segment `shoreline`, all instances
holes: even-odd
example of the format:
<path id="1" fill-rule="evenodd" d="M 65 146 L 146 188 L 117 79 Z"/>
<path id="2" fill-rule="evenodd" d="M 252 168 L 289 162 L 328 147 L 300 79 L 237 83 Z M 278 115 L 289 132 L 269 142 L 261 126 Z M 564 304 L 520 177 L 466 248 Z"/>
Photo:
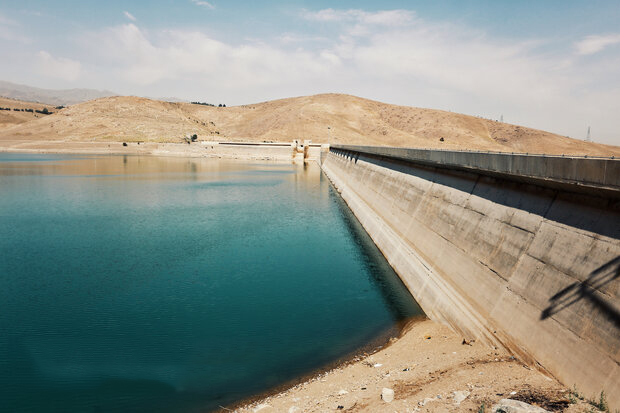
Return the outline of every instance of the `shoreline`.
<path id="1" fill-rule="evenodd" d="M 394 326 L 387 329 L 380 334 L 356 349 L 326 364 L 259 393 L 244 398 L 236 402 L 220 407 L 219 411 L 226 411 L 242 409 L 245 406 L 253 405 L 262 400 L 275 396 L 292 388 L 294 388 L 337 369 L 350 365 L 379 352 L 390 346 L 394 342 L 404 335 L 414 324 L 430 320 L 424 315 L 420 315 L 396 322 Z"/>
<path id="2" fill-rule="evenodd" d="M 275 161 L 291 163 L 300 163 L 317 160 L 320 155 L 320 148 L 314 147 L 312 157 L 304 159 L 303 153 L 297 153 L 291 142 L 285 142 L 278 145 L 271 143 L 266 143 L 248 146 L 238 142 L 233 142 L 222 145 L 218 142 L 199 141 L 189 144 L 185 143 L 155 142 L 123 142 L 115 141 L 111 142 L 83 141 L 33 141 L 25 139 L 0 140 L 0 152 L 9 153 L 21 153 L 44 154 L 48 153 L 63 154 L 92 155 L 140 155 L 203 158 Z"/>
<path id="3" fill-rule="evenodd" d="M 465 411 L 478 412 L 483 404 L 489 413 L 492 406 L 507 398 L 527 402 L 553 411 L 580 412 L 590 405 L 581 400 L 571 405 L 569 390 L 552 377 L 528 366 L 506 351 L 474 342 L 467 342 L 457 333 L 446 326 L 425 318 L 411 320 L 403 329 L 397 338 L 393 338 L 373 352 L 356 355 L 333 366 L 303 377 L 295 384 L 285 385 L 227 406 L 221 406 L 218 412 L 231 411 L 241 413 L 350 411 L 355 412 L 369 411 L 432 412 Z M 384 400 L 381 395 L 387 388 L 393 391 L 393 400 L 388 402 L 389 396 Z"/>

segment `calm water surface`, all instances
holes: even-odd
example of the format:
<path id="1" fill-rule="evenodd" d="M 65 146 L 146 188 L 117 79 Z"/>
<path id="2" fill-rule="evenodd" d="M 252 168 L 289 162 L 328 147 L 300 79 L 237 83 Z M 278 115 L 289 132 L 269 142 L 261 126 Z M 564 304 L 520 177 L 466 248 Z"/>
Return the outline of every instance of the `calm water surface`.
<path id="1" fill-rule="evenodd" d="M 337 360 L 376 338 L 393 331 L 398 322 L 422 312 L 316 165 L 300 166 L 280 164 L 175 158 L 102 156 L 0 154 L 0 412 L 204 412 L 260 392 Z"/>

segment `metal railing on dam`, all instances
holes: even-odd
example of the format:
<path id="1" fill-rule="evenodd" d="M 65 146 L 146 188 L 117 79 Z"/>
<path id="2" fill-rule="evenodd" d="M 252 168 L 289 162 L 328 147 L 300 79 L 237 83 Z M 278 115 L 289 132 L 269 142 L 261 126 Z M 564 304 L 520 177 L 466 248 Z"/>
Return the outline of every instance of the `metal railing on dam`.
<path id="1" fill-rule="evenodd" d="M 405 148 L 341 145 L 331 145 L 333 149 L 355 152 L 375 156 L 379 156 L 436 167 L 463 170 L 546 186 L 567 189 L 571 185 L 573 190 L 580 192 L 597 193 L 601 190 L 609 191 L 611 196 L 620 194 L 620 160 L 613 157 L 602 157 L 496 152 L 464 151 L 433 149 Z"/>
<path id="2" fill-rule="evenodd" d="M 568 386 L 575 386 L 591 398 L 604 390 L 614 408 L 620 407 L 620 160 L 603 158 L 333 145 L 322 161 L 323 170 L 428 316 L 432 319 L 449 324 L 463 336 L 506 348 L 521 359 L 550 373 Z"/>

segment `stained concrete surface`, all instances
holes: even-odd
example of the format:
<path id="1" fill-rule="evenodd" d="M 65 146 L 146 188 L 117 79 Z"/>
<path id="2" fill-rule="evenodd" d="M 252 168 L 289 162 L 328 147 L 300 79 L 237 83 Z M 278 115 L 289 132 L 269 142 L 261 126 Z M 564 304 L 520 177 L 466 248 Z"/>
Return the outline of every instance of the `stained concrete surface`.
<path id="1" fill-rule="evenodd" d="M 405 161 L 402 157 L 390 158 L 386 148 L 379 148 L 379 156 L 349 149 L 332 148 L 323 161 L 324 171 L 430 318 L 446 323 L 464 335 L 507 349 L 526 361 L 548 371 L 568 386 L 575 385 L 589 397 L 605 391 L 612 406 L 620 407 L 620 229 L 620 203 L 612 181 L 605 181 L 606 189 L 600 189 L 589 168 L 573 168 L 584 173 L 582 180 L 563 179 L 560 173 L 561 186 L 528 183 L 476 168 L 457 168 Z M 524 163 L 532 170 L 537 170 L 535 158 Z M 536 179 L 545 180 L 543 167 Z M 581 190 L 584 185 L 591 187 L 587 192 Z"/>

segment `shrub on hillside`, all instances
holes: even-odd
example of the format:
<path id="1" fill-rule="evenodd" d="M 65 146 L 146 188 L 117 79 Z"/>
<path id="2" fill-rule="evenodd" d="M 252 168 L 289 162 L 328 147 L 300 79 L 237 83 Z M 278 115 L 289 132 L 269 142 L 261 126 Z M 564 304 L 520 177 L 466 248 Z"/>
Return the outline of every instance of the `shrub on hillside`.
<path id="1" fill-rule="evenodd" d="M 190 103 L 192 104 L 201 105 L 214 107 L 216 105 L 204 102 L 193 101 L 193 102 Z"/>

